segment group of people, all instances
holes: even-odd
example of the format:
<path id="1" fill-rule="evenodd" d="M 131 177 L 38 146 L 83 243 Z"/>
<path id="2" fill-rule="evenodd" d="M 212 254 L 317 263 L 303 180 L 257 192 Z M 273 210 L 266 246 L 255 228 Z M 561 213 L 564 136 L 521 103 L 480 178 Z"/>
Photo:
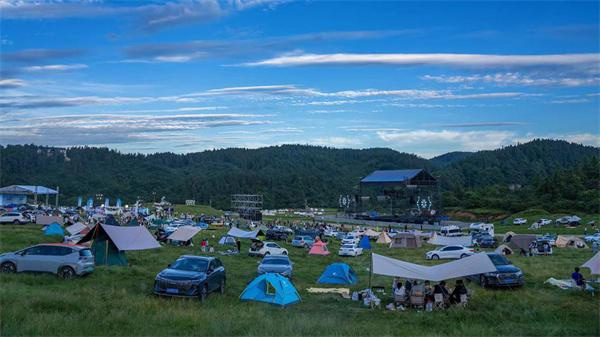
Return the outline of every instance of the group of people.
<path id="1" fill-rule="evenodd" d="M 408 279 L 403 283 L 395 277 L 393 287 L 394 301 L 400 310 L 405 310 L 405 306 L 411 304 L 411 297 L 423 298 L 423 306 L 427 311 L 431 311 L 435 303 L 435 299 L 436 295 L 441 295 L 442 302 L 440 306 L 445 307 L 449 305 L 458 304 L 462 302 L 461 296 L 469 294 L 462 279 L 456 280 L 455 287 L 450 291 L 447 289 L 445 281 L 441 281 L 432 287 L 431 282 L 427 280 L 423 282 L 418 280 L 410 280 Z"/>

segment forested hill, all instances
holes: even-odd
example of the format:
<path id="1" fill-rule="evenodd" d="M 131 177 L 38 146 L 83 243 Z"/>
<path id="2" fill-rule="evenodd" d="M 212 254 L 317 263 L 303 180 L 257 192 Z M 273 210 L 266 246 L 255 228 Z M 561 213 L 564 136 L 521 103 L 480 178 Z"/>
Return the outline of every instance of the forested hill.
<path id="1" fill-rule="evenodd" d="M 303 207 L 307 201 L 310 206 L 336 206 L 340 193 L 354 193 L 360 179 L 375 169 L 428 168 L 442 178 L 448 206 L 482 206 L 486 201 L 479 194 L 481 189 L 494 187 L 499 194 L 509 183 L 538 188 L 557 172 L 578 166 L 588 158 L 597 156 L 599 149 L 560 141 L 538 140 L 524 144 L 470 154 L 450 154 L 443 159 L 429 161 L 414 155 L 381 148 L 359 150 L 297 145 L 285 145 L 254 149 L 222 149 L 182 155 L 167 153 L 147 155 L 125 154 L 103 148 L 77 148 L 63 149 L 26 145 L 10 145 L 0 148 L 0 186 L 16 184 L 37 184 L 51 187 L 60 186 L 62 199 L 74 203 L 77 196 L 91 196 L 100 192 L 114 200 L 117 196 L 129 203 L 140 197 L 148 201 L 165 196 L 172 202 L 182 202 L 186 199 L 194 199 L 202 203 L 212 202 L 215 207 L 228 208 L 230 204 L 230 195 L 234 193 L 262 193 L 265 198 L 265 207 Z"/>

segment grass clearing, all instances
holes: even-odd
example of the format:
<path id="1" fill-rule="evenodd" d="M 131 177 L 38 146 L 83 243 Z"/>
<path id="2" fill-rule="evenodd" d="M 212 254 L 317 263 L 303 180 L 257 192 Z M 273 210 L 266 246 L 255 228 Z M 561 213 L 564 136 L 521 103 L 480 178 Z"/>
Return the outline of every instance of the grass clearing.
<path id="1" fill-rule="evenodd" d="M 179 247 L 165 246 L 160 249 L 127 253 L 130 267 L 101 266 L 90 276 L 65 282 L 52 275 L 34 274 L 0 275 L 0 328 L 3 336 L 30 335 L 237 335 L 249 336 L 312 335 L 356 336 L 439 335 L 600 335 L 598 298 L 579 292 L 565 291 L 542 284 L 549 277 L 568 278 L 574 266 L 580 265 L 592 256 L 591 250 L 555 249 L 555 256 L 510 259 L 526 273 L 526 285 L 518 290 L 484 289 L 470 282 L 466 285 L 474 291 L 474 296 L 466 309 L 452 309 L 430 313 L 419 311 L 394 312 L 364 308 L 361 304 L 335 295 L 307 294 L 306 288 L 316 285 L 316 280 L 328 264 L 339 261 L 349 263 L 359 276 L 359 285 L 352 290 L 367 288 L 368 282 L 369 254 L 353 258 L 340 258 L 336 254 L 339 244 L 335 240 L 330 243 L 331 256 L 308 256 L 305 250 L 286 245 L 295 268 L 293 281 L 302 298 L 302 302 L 284 309 L 261 303 L 239 301 L 238 297 L 247 284 L 255 277 L 258 259 L 245 255 L 220 257 L 227 269 L 228 287 L 225 295 L 211 294 L 204 305 L 195 300 L 157 298 L 152 293 L 153 280 L 157 273 L 182 254 L 200 254 L 199 247 Z M 0 252 L 13 251 L 35 243 L 56 239 L 44 237 L 38 225 L 0 226 Z M 425 244 L 421 249 L 391 249 L 373 243 L 374 252 L 417 263 L 434 264 L 424 259 L 424 253 L 433 247 Z M 372 284 L 385 286 L 388 294 L 382 303 L 388 304 L 392 278 L 375 276 Z M 208 237 L 214 245 L 225 229 L 202 231 L 196 238 Z M 247 251 L 250 243 L 243 241 L 242 250 Z M 583 275 L 589 277 L 587 268 Z"/>

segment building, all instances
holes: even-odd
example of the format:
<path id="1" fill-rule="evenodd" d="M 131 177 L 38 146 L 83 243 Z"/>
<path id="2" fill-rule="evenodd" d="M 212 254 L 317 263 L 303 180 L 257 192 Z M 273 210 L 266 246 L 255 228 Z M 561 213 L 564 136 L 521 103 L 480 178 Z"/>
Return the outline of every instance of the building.
<path id="1" fill-rule="evenodd" d="M 43 186 L 21 185 L 13 185 L 9 186 L 0 188 L 0 206 L 15 205 L 19 205 L 26 204 L 29 196 L 33 196 L 34 203 L 37 203 L 38 197 L 40 195 L 45 195 L 45 203 L 48 204 L 49 195 L 56 195 L 58 198 L 58 191 L 53 189 L 48 188 Z"/>

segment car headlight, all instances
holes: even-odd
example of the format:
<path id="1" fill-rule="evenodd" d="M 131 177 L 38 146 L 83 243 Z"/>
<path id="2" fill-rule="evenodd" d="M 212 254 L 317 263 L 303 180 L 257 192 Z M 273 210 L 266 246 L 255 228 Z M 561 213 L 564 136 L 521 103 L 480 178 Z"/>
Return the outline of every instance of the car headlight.
<path id="1" fill-rule="evenodd" d="M 518 277 L 521 277 L 525 274 L 521 271 L 519 271 L 514 274 Z"/>
<path id="2" fill-rule="evenodd" d="M 484 276 L 489 277 L 497 277 L 498 273 L 499 272 L 488 272 L 490 273 L 485 273 Z"/>

